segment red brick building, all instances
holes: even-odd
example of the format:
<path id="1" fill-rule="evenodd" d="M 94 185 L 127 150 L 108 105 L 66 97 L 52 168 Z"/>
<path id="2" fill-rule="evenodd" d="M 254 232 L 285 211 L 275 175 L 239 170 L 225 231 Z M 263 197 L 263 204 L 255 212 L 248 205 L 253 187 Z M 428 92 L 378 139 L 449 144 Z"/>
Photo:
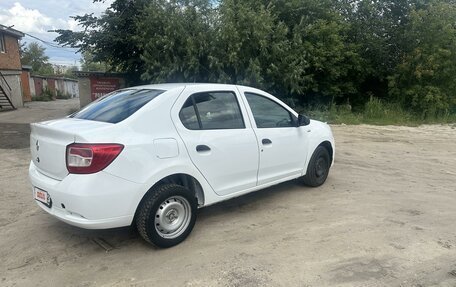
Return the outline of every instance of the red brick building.
<path id="1" fill-rule="evenodd" d="M 22 97 L 21 80 L 22 67 L 21 65 L 19 49 L 19 41 L 24 35 L 23 33 L 10 27 L 5 26 L 0 24 L 0 85 L 4 91 L 9 97 L 14 106 L 18 107 L 23 105 Z"/>

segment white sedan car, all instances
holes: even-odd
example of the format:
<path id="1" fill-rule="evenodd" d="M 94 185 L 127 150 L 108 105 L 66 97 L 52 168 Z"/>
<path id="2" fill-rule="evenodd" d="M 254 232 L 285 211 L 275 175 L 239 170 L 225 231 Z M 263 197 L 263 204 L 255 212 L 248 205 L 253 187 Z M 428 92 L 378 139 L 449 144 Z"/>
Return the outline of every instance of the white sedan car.
<path id="1" fill-rule="evenodd" d="M 182 242 L 190 233 L 195 223 L 198 208 L 216 203 L 292 179 L 302 177 L 305 184 L 316 187 L 324 183 L 334 159 L 334 140 L 330 127 L 326 124 L 301 115 L 273 96 L 261 90 L 244 86 L 217 84 L 161 84 L 134 87 L 116 91 L 94 102 L 67 118 L 31 124 L 30 142 L 32 158 L 29 170 L 34 199 L 41 208 L 64 222 L 83 228 L 101 229 L 135 225 L 143 239 L 160 247 L 170 247 Z"/>

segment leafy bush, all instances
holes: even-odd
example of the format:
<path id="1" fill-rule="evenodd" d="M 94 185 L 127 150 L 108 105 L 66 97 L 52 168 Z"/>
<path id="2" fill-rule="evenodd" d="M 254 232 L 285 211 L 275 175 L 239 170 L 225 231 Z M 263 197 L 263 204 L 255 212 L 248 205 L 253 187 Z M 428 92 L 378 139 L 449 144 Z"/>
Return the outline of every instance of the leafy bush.
<path id="1" fill-rule="evenodd" d="M 302 107 L 298 109 L 302 113 L 307 115 L 314 119 L 334 124 L 361 124 L 361 123 L 377 125 L 403 125 L 414 126 L 422 124 L 449 123 L 456 123 L 456 114 L 448 112 L 448 113 L 423 119 L 420 114 L 417 114 L 406 110 L 398 103 L 387 103 L 375 97 L 371 97 L 369 101 L 365 104 L 364 109 L 358 112 L 352 112 L 350 105 L 338 105 L 324 106 L 322 105 L 304 108 Z"/>
<path id="2" fill-rule="evenodd" d="M 385 103 L 377 98 L 371 97 L 369 101 L 365 104 L 365 108 L 362 114 L 363 118 L 363 122 L 367 123 L 378 124 L 411 124 L 416 121 L 415 116 L 412 114 L 402 109 L 401 105 L 397 103 Z"/>
<path id="3" fill-rule="evenodd" d="M 389 79 L 390 96 L 400 101 L 404 106 L 412 110 L 424 120 L 429 119 L 447 117 L 456 107 L 456 80 L 454 76 L 456 72 L 455 60 L 456 56 L 456 29 L 453 23 L 456 13 L 456 5 L 447 3 L 436 2 L 425 10 L 412 11 L 408 28 L 408 32 L 406 36 L 411 43 L 416 43 L 414 47 L 406 54 L 402 62 L 397 66 L 396 71 Z"/>
<path id="4" fill-rule="evenodd" d="M 362 119 L 360 115 L 351 111 L 351 107 L 348 105 L 337 105 L 333 104 L 329 106 L 319 105 L 315 106 L 305 109 L 301 109 L 303 114 L 307 115 L 314 119 L 334 124 L 360 124 Z"/>
<path id="5" fill-rule="evenodd" d="M 90 62 L 105 62 L 114 70 L 125 73 L 130 84 L 166 82 L 216 82 L 242 84 L 264 89 L 273 94 L 291 98 L 301 105 L 309 105 L 317 103 L 331 104 L 326 107 L 312 107 L 310 111 L 326 119 L 338 122 L 407 123 L 454 119 L 456 110 L 456 2 L 446 0 L 365 0 L 351 1 L 317 0 L 260 1 L 256 0 L 201 0 L 195 1 L 165 0 L 113 0 L 109 10 L 97 17 L 89 14 L 73 17 L 83 30 L 58 30 L 57 42 L 79 49 Z M 354 106 L 340 104 L 349 102 Z"/>
<path id="6" fill-rule="evenodd" d="M 57 90 L 56 100 L 57 99 L 69 99 L 70 97 L 69 95 L 65 94 L 59 90 Z"/>
<path id="7" fill-rule="evenodd" d="M 41 95 L 36 96 L 31 99 L 34 101 L 50 101 L 54 100 L 54 95 L 52 91 L 47 87 L 45 87 L 42 92 Z"/>

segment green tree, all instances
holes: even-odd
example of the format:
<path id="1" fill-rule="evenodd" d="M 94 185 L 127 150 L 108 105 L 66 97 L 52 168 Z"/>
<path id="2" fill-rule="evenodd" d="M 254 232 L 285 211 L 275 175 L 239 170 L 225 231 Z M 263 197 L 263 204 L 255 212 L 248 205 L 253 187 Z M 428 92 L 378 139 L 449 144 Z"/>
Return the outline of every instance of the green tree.
<path id="1" fill-rule="evenodd" d="M 247 84 L 277 92 L 282 83 L 280 79 L 282 60 L 290 46 L 286 37 L 288 30 L 284 24 L 278 20 L 275 14 L 273 4 L 265 5 L 259 1 L 226 0 L 221 3 L 218 10 L 218 20 L 215 24 L 214 49 L 211 58 L 211 65 L 215 68 L 215 72 L 219 81 L 232 83 Z"/>
<path id="2" fill-rule="evenodd" d="M 277 61 L 273 63 L 280 65 L 279 76 L 275 81 L 279 82 L 283 92 L 291 95 L 306 102 L 322 102 L 327 103 L 335 100 L 343 102 L 357 93 L 360 82 L 363 78 L 361 73 L 363 61 L 359 56 L 359 45 L 349 41 L 348 36 L 350 26 L 342 16 L 338 8 L 338 2 L 331 0 L 274 0 L 273 12 L 281 23 L 285 24 L 287 31 L 286 38 L 289 46 Z"/>
<path id="3" fill-rule="evenodd" d="M 358 48 L 356 44 L 349 43 L 346 39 L 347 26 L 339 19 L 327 20 L 319 20 L 308 22 L 308 18 L 303 16 L 298 24 L 293 27 L 292 34 L 292 43 L 291 52 L 285 59 L 289 65 L 285 70 L 283 74 L 285 78 L 285 87 L 296 94 L 317 98 L 321 101 L 325 102 L 342 101 L 357 93 L 359 84 L 362 78 L 361 71 L 362 60 L 358 54 Z M 315 101 L 315 99 L 306 99 L 308 100 Z"/>
<path id="4" fill-rule="evenodd" d="M 406 37 L 411 11 L 414 9 L 419 9 L 427 6 L 430 0 L 363 0 L 357 1 L 347 0 L 337 1 L 336 7 L 349 26 L 347 42 L 358 45 L 358 54 L 363 60 L 362 68 L 364 77 L 360 83 L 358 97 L 354 98 L 356 104 L 362 106 L 369 98 L 364 95 L 373 95 L 382 98 L 388 98 L 388 77 L 394 72 L 396 67 L 400 62 L 404 54 L 410 49 L 408 40 Z"/>
<path id="5" fill-rule="evenodd" d="M 60 36 L 56 39 L 59 43 L 79 48 L 84 56 L 83 69 L 100 69 L 99 63 L 106 63 L 108 69 L 128 73 L 131 83 L 179 81 L 196 82 L 220 82 L 244 84 L 262 88 L 282 97 L 292 97 L 303 103 L 344 103 L 348 102 L 361 110 L 372 95 L 382 98 L 386 101 L 399 101 L 418 112 L 430 114 L 454 110 L 451 75 L 455 66 L 453 34 L 455 2 L 450 0 L 221 0 L 114 0 L 111 6 L 99 17 L 89 14 L 74 17 L 82 27 L 82 31 L 59 30 Z"/>
<path id="6" fill-rule="evenodd" d="M 105 62 L 94 61 L 94 55 L 88 51 L 83 51 L 82 53 L 82 57 L 80 61 L 81 63 L 81 70 L 84 71 L 100 71 L 104 72 L 111 71 L 114 69 Z"/>
<path id="7" fill-rule="evenodd" d="M 74 73 L 75 71 L 79 71 L 79 70 L 78 66 L 71 66 L 67 68 L 63 74 L 64 77 L 68 78 L 72 78 L 76 79 L 77 78 Z"/>
<path id="8" fill-rule="evenodd" d="M 144 16 L 138 23 L 138 34 L 135 39 L 140 43 L 140 48 L 145 52 L 141 55 L 145 68 L 141 78 L 152 82 L 175 81 L 208 81 L 211 77 L 209 59 L 212 37 L 213 9 L 209 1 L 202 0 L 190 1 L 176 1 L 156 0 L 150 2 L 144 12 Z"/>
<path id="9" fill-rule="evenodd" d="M 407 41 L 412 48 L 405 56 L 390 79 L 390 96 L 399 101 L 406 107 L 411 107 L 424 118 L 437 116 L 456 111 L 456 26 L 454 20 L 456 16 L 456 8 L 454 4 L 435 1 L 426 8 L 413 11 L 407 29 Z"/>
<path id="10" fill-rule="evenodd" d="M 24 65 L 28 65 L 32 66 L 32 72 L 39 74 L 47 74 L 45 75 L 53 74 L 53 70 L 52 65 L 48 62 L 49 58 L 45 53 L 45 48 L 39 44 L 35 42 L 30 42 L 27 46 L 21 45 L 21 63 Z"/>
<path id="11" fill-rule="evenodd" d="M 55 40 L 62 45 L 78 48 L 80 52 L 88 52 L 92 54 L 94 62 L 105 62 L 114 69 L 126 73 L 129 79 L 131 84 L 135 84 L 140 83 L 140 76 L 144 70 L 144 63 L 141 57 L 143 53 L 141 41 L 148 40 L 138 38 L 137 22 L 143 17 L 144 7 L 151 1 L 145 0 L 115 0 L 107 10 L 99 17 L 94 16 L 93 13 L 73 17 L 83 29 L 82 31 L 62 30 L 55 30 L 60 34 Z M 101 2 L 104 0 L 94 0 L 94 2 Z"/>

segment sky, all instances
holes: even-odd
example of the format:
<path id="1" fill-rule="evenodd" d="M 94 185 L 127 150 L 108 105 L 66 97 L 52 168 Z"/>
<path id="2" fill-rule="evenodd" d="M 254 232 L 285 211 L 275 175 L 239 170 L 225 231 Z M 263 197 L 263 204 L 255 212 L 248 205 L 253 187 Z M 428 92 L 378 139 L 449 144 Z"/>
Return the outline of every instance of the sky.
<path id="1" fill-rule="evenodd" d="M 81 30 L 76 21 L 69 16 L 83 15 L 87 13 L 93 13 L 98 16 L 108 8 L 114 0 L 108 0 L 95 3 L 91 0 L 0 0 L 0 24 L 7 26 L 11 26 L 15 29 L 39 38 L 45 41 L 52 42 L 59 35 L 54 32 L 47 32 L 50 30 L 60 29 Z M 38 42 L 46 48 L 46 54 L 49 58 L 49 63 L 61 65 L 80 65 L 80 54 L 76 53 L 76 49 L 66 48 L 55 48 L 38 41 L 27 35 L 22 40 L 22 42 Z"/>

